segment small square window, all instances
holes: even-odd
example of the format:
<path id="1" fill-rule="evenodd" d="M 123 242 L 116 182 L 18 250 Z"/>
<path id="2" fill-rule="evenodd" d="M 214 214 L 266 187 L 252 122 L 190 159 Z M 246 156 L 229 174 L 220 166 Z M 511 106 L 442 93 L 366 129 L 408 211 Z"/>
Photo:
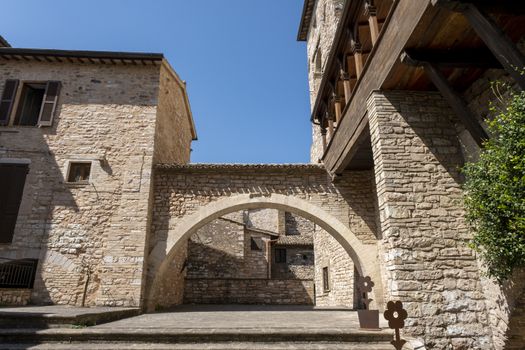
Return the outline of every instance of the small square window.
<path id="1" fill-rule="evenodd" d="M 286 249 L 278 248 L 276 248 L 275 251 L 275 263 L 286 263 L 287 259 L 287 254 Z"/>
<path id="2" fill-rule="evenodd" d="M 91 166 L 91 162 L 71 162 L 69 167 L 69 171 L 67 181 L 71 183 L 86 183 L 89 181 L 90 175 Z"/>

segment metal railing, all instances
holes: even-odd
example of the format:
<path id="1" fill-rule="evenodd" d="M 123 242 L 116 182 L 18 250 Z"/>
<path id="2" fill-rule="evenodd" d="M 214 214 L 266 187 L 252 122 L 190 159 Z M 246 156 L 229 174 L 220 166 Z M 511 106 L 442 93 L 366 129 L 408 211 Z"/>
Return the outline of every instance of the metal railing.
<path id="1" fill-rule="evenodd" d="M 0 288 L 32 288 L 34 282 L 37 264 L 38 260 L 34 259 L 12 260 L 13 259 L 0 258 Z"/>

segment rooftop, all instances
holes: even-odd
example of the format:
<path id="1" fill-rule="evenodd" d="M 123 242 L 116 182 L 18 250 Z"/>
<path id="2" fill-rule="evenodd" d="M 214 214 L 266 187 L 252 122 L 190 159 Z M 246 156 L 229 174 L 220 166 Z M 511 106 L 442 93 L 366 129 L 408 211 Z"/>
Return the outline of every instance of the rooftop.
<path id="1" fill-rule="evenodd" d="M 306 41 L 309 28 L 316 0 L 305 0 L 303 7 L 302 15 L 297 38 L 298 41 Z"/>
<path id="2" fill-rule="evenodd" d="M 160 170 L 169 170 L 181 172 L 204 172 L 215 171 L 223 173 L 240 171 L 241 172 L 248 172 L 252 171 L 269 173 L 276 172 L 288 172 L 305 171 L 325 173 L 325 169 L 322 165 L 314 164 L 223 164 L 193 163 L 184 165 L 176 164 L 159 164 L 155 167 Z"/>
<path id="3" fill-rule="evenodd" d="M 0 47 L 11 47 L 11 46 L 0 34 Z"/>
<path id="4" fill-rule="evenodd" d="M 2 41 L 8 43 L 0 36 L 0 57 L 7 60 L 12 60 L 19 61 L 23 60 L 27 61 L 32 60 L 52 62 L 72 62 L 103 64 L 133 64 L 150 65 L 160 63 L 164 59 L 164 55 L 160 53 L 126 52 L 96 51 L 65 50 L 47 49 L 16 48 L 8 47 L 2 47 Z"/>

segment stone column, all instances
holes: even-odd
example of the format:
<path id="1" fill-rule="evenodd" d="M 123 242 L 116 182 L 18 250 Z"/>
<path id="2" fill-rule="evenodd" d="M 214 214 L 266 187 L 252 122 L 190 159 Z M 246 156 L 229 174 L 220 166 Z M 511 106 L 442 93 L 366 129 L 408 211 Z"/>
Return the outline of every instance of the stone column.
<path id="1" fill-rule="evenodd" d="M 406 333 L 424 340 L 427 346 L 440 349 L 451 348 L 488 349 L 492 348 L 490 327 L 488 327 L 486 307 L 475 255 L 467 245 L 470 235 L 464 219 L 459 168 L 463 163 L 460 148 L 451 119 L 455 116 L 439 93 L 397 91 L 385 92 L 375 91 L 368 99 L 368 114 L 375 167 L 380 223 L 382 234 L 381 249 L 383 253 L 387 299 L 402 300 L 409 316 L 406 322 Z"/>

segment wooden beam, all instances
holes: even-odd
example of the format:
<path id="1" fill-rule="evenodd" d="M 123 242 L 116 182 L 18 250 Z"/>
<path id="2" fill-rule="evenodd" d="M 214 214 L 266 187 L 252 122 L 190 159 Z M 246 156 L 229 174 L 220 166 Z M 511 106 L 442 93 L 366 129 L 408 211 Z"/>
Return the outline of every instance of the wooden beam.
<path id="1" fill-rule="evenodd" d="M 455 68 L 467 68 L 471 67 L 480 68 L 503 68 L 500 63 L 488 49 L 461 49 L 447 50 L 425 49 L 407 49 L 402 55 L 401 59 L 403 63 L 415 66 L 420 66 L 425 62 L 434 64 L 440 67 Z"/>
<path id="2" fill-rule="evenodd" d="M 512 41 L 494 21 L 476 4 L 467 2 L 444 0 L 433 0 L 433 4 L 461 12 L 467 19 L 472 27 L 509 74 L 518 83 L 522 90 L 525 90 L 525 75 L 523 71 L 525 68 L 525 56 L 521 53 L 517 47 Z M 521 3 L 524 1 L 518 1 Z"/>
<path id="3" fill-rule="evenodd" d="M 485 11 L 492 13 L 517 15 L 521 15 L 525 14 L 525 2 L 518 0 L 473 0 L 432 0 L 432 4 L 435 6 L 440 6 L 456 12 L 462 12 L 467 4 L 471 3 L 475 3 L 477 6 Z"/>
<path id="4" fill-rule="evenodd" d="M 434 64 L 424 62 L 423 67 L 426 73 L 438 89 L 467 129 L 477 144 L 481 147 L 483 143 L 483 141 L 488 139 L 488 136 L 468 107 L 461 96 L 452 88 L 443 74 Z"/>

